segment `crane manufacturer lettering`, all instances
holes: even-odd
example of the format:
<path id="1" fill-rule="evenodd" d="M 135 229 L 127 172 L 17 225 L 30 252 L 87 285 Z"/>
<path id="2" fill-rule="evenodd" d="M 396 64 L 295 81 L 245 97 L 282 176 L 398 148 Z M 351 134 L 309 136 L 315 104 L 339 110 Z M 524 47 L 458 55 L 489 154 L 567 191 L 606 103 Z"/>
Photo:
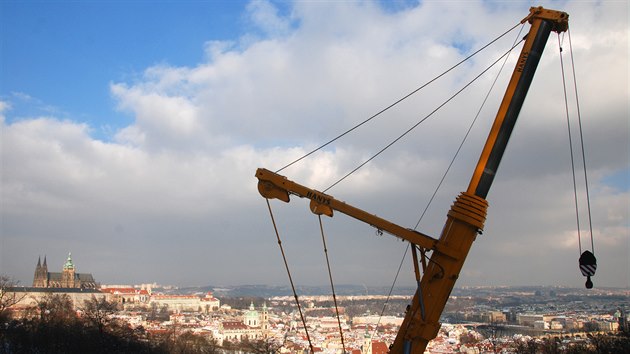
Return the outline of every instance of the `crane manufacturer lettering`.
<path id="1" fill-rule="evenodd" d="M 306 193 L 306 197 L 318 203 L 326 205 L 330 205 L 332 199 L 322 194 L 317 193 L 313 191 L 309 191 Z"/>
<path id="2" fill-rule="evenodd" d="M 522 72 L 525 66 L 525 64 L 528 58 L 529 52 L 523 52 L 521 56 L 517 65 L 516 70 L 516 71 L 521 72 Z"/>

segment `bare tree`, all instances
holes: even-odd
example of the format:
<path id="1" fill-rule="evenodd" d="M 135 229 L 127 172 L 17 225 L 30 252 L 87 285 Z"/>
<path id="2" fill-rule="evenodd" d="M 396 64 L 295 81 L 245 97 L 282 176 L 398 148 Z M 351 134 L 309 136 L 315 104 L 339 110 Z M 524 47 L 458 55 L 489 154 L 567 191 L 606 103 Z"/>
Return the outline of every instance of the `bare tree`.
<path id="1" fill-rule="evenodd" d="M 244 340 L 242 343 L 242 349 L 248 352 L 258 354 L 274 354 L 279 353 L 281 348 L 282 348 L 284 344 L 273 338 L 263 338 L 265 339 L 251 340 Z"/>
<path id="2" fill-rule="evenodd" d="M 177 337 L 169 351 L 171 353 L 181 353 L 183 354 L 188 353 L 211 354 L 220 353 L 220 350 L 214 339 L 205 337 L 186 331 Z"/>
<path id="3" fill-rule="evenodd" d="M 100 334 L 103 334 L 104 330 L 111 320 L 111 315 L 118 311 L 118 303 L 109 301 L 104 297 L 97 298 L 96 296 L 92 295 L 91 299 L 84 301 L 84 305 L 80 309 L 88 324 L 97 329 Z"/>
<path id="4" fill-rule="evenodd" d="M 39 310 L 40 319 L 43 323 L 52 324 L 68 324 L 75 320 L 76 320 L 76 313 L 74 310 L 72 299 L 66 294 L 61 294 L 49 293 L 38 301 L 37 306 Z"/>
<path id="5" fill-rule="evenodd" d="M 8 316 L 9 308 L 19 302 L 25 297 L 25 293 L 18 294 L 13 289 L 19 282 L 6 275 L 0 275 L 0 322 L 4 322 Z"/>

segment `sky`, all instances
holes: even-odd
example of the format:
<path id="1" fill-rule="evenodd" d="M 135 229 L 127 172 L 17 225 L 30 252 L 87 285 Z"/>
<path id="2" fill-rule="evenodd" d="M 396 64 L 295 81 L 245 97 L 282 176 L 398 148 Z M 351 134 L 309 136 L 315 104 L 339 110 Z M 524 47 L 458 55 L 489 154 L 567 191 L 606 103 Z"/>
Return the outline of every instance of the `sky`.
<path id="1" fill-rule="evenodd" d="M 426 83 L 517 24 L 535 4 L 570 14 L 570 35 L 552 33 L 488 198 L 490 205 L 484 231 L 474 243 L 456 285 L 465 286 L 536 285 L 582 287 L 585 281 L 578 268 L 579 251 L 594 250 L 598 263 L 594 287 L 630 287 L 630 194 L 628 2 L 624 1 L 287 1 L 20 1 L 1 1 L 0 6 L 0 98 L 1 150 L 0 271 L 29 286 L 39 257 L 46 257 L 50 272 L 60 271 L 69 252 L 79 273 L 90 273 L 102 284 L 162 283 L 181 286 L 266 284 L 289 285 L 267 204 L 257 190 L 256 168 L 279 169 L 360 123 Z M 439 80 L 340 139 L 281 171 L 283 176 L 314 189 L 325 190 L 427 116 L 426 120 L 363 167 L 326 192 L 334 197 L 403 226 L 438 238 L 453 199 L 466 189 L 521 46 L 509 55 L 502 70 L 496 65 L 435 114 L 429 114 L 504 54 L 530 27 L 517 28 Z M 403 264 L 396 286 L 414 285 L 413 265 L 404 242 L 340 213 L 322 220 L 334 283 L 391 286 L 402 260 Z M 270 201 L 294 283 L 304 285 L 329 285 L 318 218 L 309 211 L 308 202 L 293 195 L 290 203 Z M 477 113 L 481 112 L 438 191 L 432 196 Z M 573 143 L 576 187 L 574 192 L 568 125 Z M 565 105 L 561 59 L 568 93 Z M 581 159 L 580 134 L 583 138 L 585 162 Z"/>

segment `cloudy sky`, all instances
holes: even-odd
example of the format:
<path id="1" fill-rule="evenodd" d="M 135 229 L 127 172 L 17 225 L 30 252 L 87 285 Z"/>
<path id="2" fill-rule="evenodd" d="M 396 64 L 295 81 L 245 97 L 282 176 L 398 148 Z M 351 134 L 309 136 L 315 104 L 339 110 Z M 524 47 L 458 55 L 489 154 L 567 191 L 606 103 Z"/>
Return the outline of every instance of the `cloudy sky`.
<path id="1" fill-rule="evenodd" d="M 38 257 L 47 256 L 49 271 L 59 271 L 70 251 L 79 272 L 89 272 L 103 284 L 132 284 L 152 282 L 181 285 L 289 284 L 264 198 L 257 193 L 256 168 L 279 169 L 387 107 L 520 22 L 534 4 L 569 12 L 571 36 L 552 34 L 488 199 L 490 206 L 484 234 L 475 241 L 457 285 L 563 285 L 581 288 L 585 282 L 578 269 L 579 247 L 559 48 L 567 77 L 569 113 L 574 143 L 579 136 L 573 82 L 577 82 L 585 151 L 595 252 L 598 262 L 595 287 L 630 287 L 628 1 L 372 1 L 108 1 L 0 1 L 0 78 L 1 170 L 0 271 L 30 286 Z M 438 237 L 453 198 L 467 186 L 518 53 L 513 52 L 501 72 L 497 64 L 459 96 L 363 168 L 328 191 L 332 196 L 407 227 Z M 508 50 L 521 33 L 519 26 L 496 43 L 435 83 L 331 145 L 282 171 L 288 178 L 322 191 L 416 124 Z M 405 243 L 339 213 L 323 221 L 333 276 L 337 284 L 391 285 L 406 248 Z M 329 284 L 317 218 L 308 211 L 308 202 L 294 196 L 290 203 L 271 202 L 295 283 L 307 285 Z M 591 248 L 583 164 L 577 143 L 575 152 L 582 251 Z M 425 215 L 419 219 L 496 77 L 498 81 L 462 149 Z M 411 259 L 407 254 L 398 285 L 413 284 Z M 575 81 L 572 75 L 571 53 L 575 62 Z"/>

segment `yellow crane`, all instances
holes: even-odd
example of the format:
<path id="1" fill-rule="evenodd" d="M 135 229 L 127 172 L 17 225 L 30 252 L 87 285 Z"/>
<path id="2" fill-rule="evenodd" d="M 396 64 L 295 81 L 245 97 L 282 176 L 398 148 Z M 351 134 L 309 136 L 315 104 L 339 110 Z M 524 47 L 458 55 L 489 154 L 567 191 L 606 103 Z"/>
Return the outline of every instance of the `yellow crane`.
<path id="1" fill-rule="evenodd" d="M 290 194 L 310 199 L 310 208 L 313 213 L 332 217 L 334 211 L 338 211 L 412 243 L 415 272 L 419 285 L 396 338 L 390 349 L 390 353 L 423 353 L 429 341 L 437 336 L 440 326 L 439 320 L 451 292 L 457 280 L 471 246 L 476 237 L 483 229 L 488 204 L 485 199 L 490 188 L 545 46 L 551 32 L 565 32 L 568 28 L 568 13 L 532 6 L 529 15 L 520 22 L 529 22 L 530 28 L 501 104 L 467 190 L 458 196 L 448 212 L 446 222 L 441 235 L 438 239 L 398 225 L 338 200 L 331 196 L 299 184 L 269 170 L 260 168 L 256 171 L 259 192 L 263 197 L 288 202 Z M 419 271 L 417 247 L 421 252 L 423 272 Z M 425 251 L 432 251 L 427 263 Z"/>

